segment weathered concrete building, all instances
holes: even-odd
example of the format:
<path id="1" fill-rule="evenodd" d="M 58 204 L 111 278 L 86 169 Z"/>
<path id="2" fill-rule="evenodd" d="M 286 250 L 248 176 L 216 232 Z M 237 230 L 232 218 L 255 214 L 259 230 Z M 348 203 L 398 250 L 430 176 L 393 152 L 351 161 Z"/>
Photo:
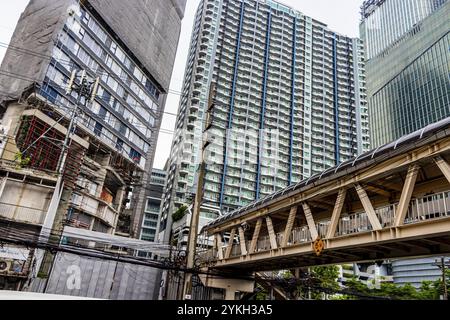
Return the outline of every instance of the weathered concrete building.
<path id="1" fill-rule="evenodd" d="M 149 179 L 177 47 L 183 14 L 186 1 L 115 1 L 31 0 L 19 21 L 1 67 L 0 86 L 1 119 L 0 170 L 2 180 L 0 186 L 0 224 L 2 234 L 10 240 L 20 232 L 31 241 L 36 241 L 49 225 L 53 232 L 62 235 L 67 228 L 87 232 L 139 238 L 144 220 L 145 201 L 149 195 Z M 24 281 L 4 281 L 7 288 L 23 289 L 26 279 L 38 276 L 39 268 L 33 267 L 34 250 L 28 250 L 25 260 L 16 258 L 24 253 L 23 249 L 13 243 L 5 254 L 0 253 L 0 262 L 5 260 L 7 271 L 0 270 L 0 278 L 20 278 Z M 85 70 L 88 79 L 99 79 L 98 93 L 89 101 L 74 92 L 66 94 L 72 70 Z M 76 128 L 72 133 L 67 159 L 64 163 L 62 143 L 67 135 L 72 112 L 76 112 Z M 45 259 L 40 276 L 49 279 L 50 267 Z M 76 244 L 95 248 L 95 241 L 75 240 Z M 58 172 L 63 162 L 63 185 L 58 185 Z M 69 244 L 74 239 L 60 238 Z M 51 273 L 51 279 L 59 278 L 57 274 Z M 49 212 L 55 212 L 56 216 L 52 219 Z M 13 263 L 24 267 L 12 268 Z M 132 249 L 125 254 L 136 254 Z M 42 288 L 42 283 L 38 282 L 37 287 Z"/>
<path id="2" fill-rule="evenodd" d="M 148 186 L 157 141 L 177 48 L 186 1 L 182 0 L 125 1 L 99 0 L 82 1 L 66 0 L 31 0 L 19 21 L 1 67 L 0 86 L 0 101 L 17 99 L 27 87 L 34 83 L 43 84 L 39 90 L 42 96 L 60 105 L 67 105 L 71 102 L 64 98 L 65 86 L 73 69 L 86 69 L 91 77 L 101 76 L 102 82 L 98 97 L 87 120 L 87 125 L 100 136 L 122 151 L 132 161 L 138 162 L 143 172 L 142 180 L 138 187 Z M 145 188 L 136 188 L 133 193 L 135 200 L 130 226 L 125 232 L 133 237 L 139 237 L 143 216 L 145 200 L 148 195 Z"/>

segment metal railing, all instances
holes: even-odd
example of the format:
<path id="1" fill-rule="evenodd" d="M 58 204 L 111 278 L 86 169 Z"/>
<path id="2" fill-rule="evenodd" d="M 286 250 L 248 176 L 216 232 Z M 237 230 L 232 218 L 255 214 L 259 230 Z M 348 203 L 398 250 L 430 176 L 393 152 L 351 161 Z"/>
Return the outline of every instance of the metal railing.
<path id="1" fill-rule="evenodd" d="M 4 203 L 0 203 L 0 216 L 6 219 L 19 222 L 24 222 L 36 225 L 42 225 L 44 221 L 46 213 L 42 210 L 28 207 L 20 206 Z"/>
<path id="2" fill-rule="evenodd" d="M 450 191 L 429 195 L 421 198 L 412 200 L 408 210 L 407 215 L 405 221 L 406 224 L 417 223 L 423 221 L 450 216 Z"/>

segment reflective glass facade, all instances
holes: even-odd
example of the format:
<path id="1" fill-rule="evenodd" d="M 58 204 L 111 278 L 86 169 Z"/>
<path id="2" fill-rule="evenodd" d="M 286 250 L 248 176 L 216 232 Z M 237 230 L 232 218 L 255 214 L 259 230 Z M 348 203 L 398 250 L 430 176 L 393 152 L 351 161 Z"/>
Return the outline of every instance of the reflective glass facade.
<path id="1" fill-rule="evenodd" d="M 364 30 L 367 42 L 366 49 L 367 59 L 371 59 L 378 55 L 391 46 L 418 23 L 428 16 L 440 6 L 446 0 L 369 0 L 364 3 L 362 13 L 364 21 Z"/>
<path id="2" fill-rule="evenodd" d="M 388 42 L 383 44 L 383 51 L 375 56 L 366 55 L 367 92 L 372 147 L 377 147 L 395 140 L 405 135 L 418 130 L 430 124 L 450 116 L 450 104 L 449 100 L 450 86 L 450 48 L 449 31 L 450 2 L 446 0 L 431 1 L 420 1 L 424 6 L 426 2 L 429 9 L 427 16 L 396 35 L 396 41 L 392 42 L 387 41 L 388 37 L 381 37 Z M 404 0 L 392 1 L 386 0 L 373 3 L 361 25 L 361 36 L 367 51 L 377 44 L 373 42 L 377 34 L 377 30 L 372 30 L 366 26 L 374 16 L 387 18 L 394 14 L 382 9 L 392 2 L 406 10 L 403 16 L 399 16 L 396 22 L 389 20 L 384 26 L 390 35 L 396 32 L 393 28 L 397 25 L 410 25 L 410 17 L 415 16 L 422 11 L 411 5 L 414 1 Z"/>
<path id="3" fill-rule="evenodd" d="M 450 34 L 447 34 L 389 82 L 371 98 L 370 116 L 372 120 L 372 138 L 377 145 L 387 141 L 393 141 L 398 138 L 442 119 L 450 116 L 450 81 L 449 77 L 450 53 Z"/>

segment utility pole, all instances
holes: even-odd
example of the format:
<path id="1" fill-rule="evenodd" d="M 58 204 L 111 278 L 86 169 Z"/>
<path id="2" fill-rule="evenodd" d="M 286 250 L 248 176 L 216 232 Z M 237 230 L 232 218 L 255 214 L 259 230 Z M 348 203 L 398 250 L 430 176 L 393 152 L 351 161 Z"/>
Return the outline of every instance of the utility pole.
<path id="1" fill-rule="evenodd" d="M 54 192 L 40 233 L 39 240 L 42 242 L 49 242 L 52 231 L 55 229 L 55 220 L 58 209 L 62 203 L 62 197 L 64 189 L 64 178 L 63 176 L 69 151 L 72 141 L 72 137 L 75 132 L 77 123 L 77 119 L 82 100 L 93 102 L 97 93 L 99 85 L 99 77 L 94 81 L 89 81 L 85 70 L 78 72 L 74 70 L 71 76 L 66 93 L 68 95 L 75 91 L 78 94 L 77 101 L 70 113 L 70 121 L 62 147 L 57 166 L 57 171 L 58 177 Z M 40 250 L 39 254 L 36 254 L 36 270 L 40 272 L 45 256 L 45 251 Z M 53 259 L 47 258 L 47 259 L 51 266 Z M 78 78 L 79 80 L 79 84 L 75 83 Z M 60 241 L 60 239 L 55 239 L 56 241 Z M 48 269 L 52 269 L 50 265 Z"/>
<path id="2" fill-rule="evenodd" d="M 436 266 L 440 268 L 442 272 L 442 276 L 443 290 L 444 290 L 443 295 L 443 300 L 448 300 L 448 289 L 447 285 L 446 272 L 447 266 L 450 266 L 450 262 L 445 263 L 445 257 L 441 257 L 441 259 L 440 260 L 436 260 L 436 262 L 431 265 Z"/>
<path id="3" fill-rule="evenodd" d="M 205 158 L 205 152 L 209 142 L 205 142 L 202 147 L 202 153 L 200 162 L 198 183 L 192 212 L 188 244 L 187 253 L 187 264 L 186 266 L 188 270 L 194 268 L 197 245 L 198 233 L 198 228 L 200 213 L 204 191 L 204 180 L 206 167 Z M 192 299 L 192 274 L 188 271 L 185 276 L 183 299 L 188 300 Z M 209 122 L 210 112 L 213 102 L 213 97 L 215 93 L 215 86 L 211 84 L 208 103 L 208 112 L 207 114 L 208 118 L 207 123 Z M 204 133 L 208 130 L 207 126 Z"/>

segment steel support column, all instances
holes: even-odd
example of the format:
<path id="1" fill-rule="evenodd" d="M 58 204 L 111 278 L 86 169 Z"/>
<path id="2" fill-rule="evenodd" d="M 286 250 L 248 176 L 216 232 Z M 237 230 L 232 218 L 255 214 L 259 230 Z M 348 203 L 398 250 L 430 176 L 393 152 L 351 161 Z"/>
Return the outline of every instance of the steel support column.
<path id="1" fill-rule="evenodd" d="M 434 160 L 437 165 L 448 181 L 450 182 L 450 166 L 441 156 L 434 158 Z"/>
<path id="2" fill-rule="evenodd" d="M 252 241 L 250 246 L 250 250 L 249 252 L 250 254 L 255 252 L 256 250 L 257 243 L 259 236 L 262 224 L 262 220 L 261 218 L 257 220 L 257 221 L 252 239 Z"/>
<path id="3" fill-rule="evenodd" d="M 307 222 L 311 236 L 312 240 L 316 240 L 319 236 L 318 232 L 310 207 L 307 203 L 303 203 L 302 205 Z"/>
<path id="4" fill-rule="evenodd" d="M 335 236 L 338 224 L 341 214 L 343 206 L 345 202 L 347 191 L 347 190 L 343 188 L 339 190 L 336 201 L 332 216 L 330 225 L 327 234 L 327 239 L 331 239 Z"/>
<path id="5" fill-rule="evenodd" d="M 416 182 L 420 167 L 416 165 L 411 165 L 408 170 L 404 186 L 402 192 L 398 207 L 396 211 L 395 220 L 395 228 L 404 224 L 405 219 L 411 199 L 412 195 Z"/>
<path id="6" fill-rule="evenodd" d="M 269 236 L 271 247 L 271 249 L 275 250 L 278 249 L 277 240 L 276 241 L 276 236 L 273 225 L 271 217 L 267 216 L 269 217 L 266 217 L 266 222 Z"/>
<path id="7" fill-rule="evenodd" d="M 298 209 L 297 206 L 293 206 L 290 211 L 289 217 L 287 223 L 285 230 L 281 247 L 286 247 L 288 244 L 289 238 L 294 224 Z"/>
<path id="8" fill-rule="evenodd" d="M 367 215 L 372 226 L 373 230 L 381 230 L 382 228 L 381 223 L 380 223 L 372 204 L 366 192 L 361 186 L 361 185 L 357 184 L 355 187 L 361 202 Z"/>
<path id="9" fill-rule="evenodd" d="M 219 233 L 215 235 L 215 239 L 216 245 L 218 252 L 218 256 L 219 260 L 223 260 L 224 259 L 223 250 L 223 246 L 221 233 L 220 235 Z"/>
<path id="10" fill-rule="evenodd" d="M 230 236 L 226 250 L 225 255 L 225 259 L 228 259 L 230 257 L 233 246 L 234 240 L 236 233 L 236 228 L 233 228 L 230 234 Z"/>
<path id="11" fill-rule="evenodd" d="M 241 250 L 241 255 L 247 255 L 247 248 L 245 235 L 244 230 L 242 227 L 239 227 L 238 232 L 239 230 L 239 239 Z"/>

